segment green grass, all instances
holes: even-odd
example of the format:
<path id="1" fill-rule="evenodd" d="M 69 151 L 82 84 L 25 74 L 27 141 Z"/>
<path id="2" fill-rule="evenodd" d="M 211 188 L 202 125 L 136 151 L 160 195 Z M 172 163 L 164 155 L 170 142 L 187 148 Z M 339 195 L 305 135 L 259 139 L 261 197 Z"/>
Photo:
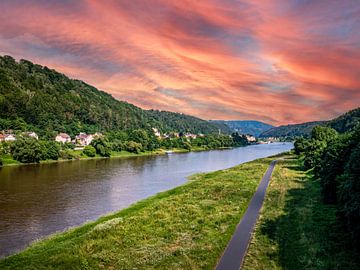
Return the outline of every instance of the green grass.
<path id="1" fill-rule="evenodd" d="M 233 233 L 238 222 L 245 211 L 252 196 L 259 182 L 269 165 L 271 159 L 261 159 L 252 162 L 243 164 L 230 169 L 192 176 L 187 184 L 162 193 L 137 203 L 130 207 L 112 215 L 101 218 L 95 222 L 86 224 L 80 227 L 34 244 L 19 254 L 0 260 L 0 269 L 212 269 L 216 264 Z"/>
<path id="2" fill-rule="evenodd" d="M 21 163 L 15 160 L 10 156 L 12 155 L 2 155 L 4 156 L 0 156 L 0 158 L 2 162 L 2 163 L 4 166 L 11 165 L 17 165 L 21 164 Z"/>
<path id="3" fill-rule="evenodd" d="M 314 180 L 311 171 L 303 172 L 301 161 L 291 155 L 289 159 L 279 162 L 275 169 L 255 231 L 243 266 L 243 270 L 261 269 L 360 269 L 360 265 L 356 255 L 346 247 L 347 237 L 337 221 L 335 207 L 330 205 L 324 205 L 321 200 L 320 185 L 319 181 Z"/>

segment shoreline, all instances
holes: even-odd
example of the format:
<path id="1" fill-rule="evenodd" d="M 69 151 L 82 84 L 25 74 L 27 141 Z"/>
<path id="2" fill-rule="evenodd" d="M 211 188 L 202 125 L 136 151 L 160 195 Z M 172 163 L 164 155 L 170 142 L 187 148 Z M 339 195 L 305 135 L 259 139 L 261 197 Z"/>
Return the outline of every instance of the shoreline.
<path id="1" fill-rule="evenodd" d="M 122 158 L 126 158 L 146 156 L 156 156 L 170 154 L 166 152 L 171 150 L 171 153 L 182 153 L 199 152 L 217 150 L 224 150 L 236 148 L 237 147 L 223 147 L 221 148 L 210 149 L 200 148 L 196 148 L 192 150 L 180 149 L 181 148 L 169 149 L 159 149 L 152 151 L 147 151 L 137 154 L 125 151 L 119 152 L 111 152 L 114 154 L 109 157 L 103 157 L 99 156 L 91 157 L 84 157 L 71 159 L 67 159 L 49 160 L 44 160 L 37 163 L 20 163 L 16 161 L 12 163 L 0 165 L 0 168 L 20 166 L 50 164 L 68 162 L 80 161 L 91 160 L 103 159 Z M 238 146 L 241 147 L 251 146 L 250 145 L 246 145 L 244 146 Z"/>

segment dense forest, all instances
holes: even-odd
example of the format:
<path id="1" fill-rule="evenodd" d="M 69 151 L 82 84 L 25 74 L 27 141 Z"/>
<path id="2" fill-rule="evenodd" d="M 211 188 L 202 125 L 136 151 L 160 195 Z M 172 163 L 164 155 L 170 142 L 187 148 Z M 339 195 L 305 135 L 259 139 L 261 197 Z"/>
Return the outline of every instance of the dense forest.
<path id="1" fill-rule="evenodd" d="M 0 130 L 8 129 L 19 130 L 31 130 L 36 132 L 42 137 L 54 137 L 57 132 L 65 132 L 73 136 L 81 132 L 93 133 L 98 131 L 131 130 L 139 128 L 150 130 L 154 126 L 162 132 L 174 131 L 213 134 L 218 133 L 219 128 L 226 133 L 231 133 L 230 129 L 223 125 L 219 125 L 190 116 L 182 114 L 152 110 L 147 111 L 126 102 L 116 100 L 112 96 L 81 81 L 71 79 L 56 71 L 24 60 L 17 62 L 10 56 L 2 56 L 0 60 Z"/>
<path id="2" fill-rule="evenodd" d="M 280 127 L 275 127 L 260 134 L 260 137 L 289 137 L 306 136 L 310 136 L 312 129 L 316 126 L 325 126 L 330 127 L 341 133 L 343 133 L 355 127 L 360 121 L 360 108 L 356 108 L 336 118 L 329 121 L 324 121 L 310 122 L 299 124 L 279 126 Z"/>
<path id="3" fill-rule="evenodd" d="M 248 120 L 231 120 L 227 121 L 223 120 L 212 120 L 211 122 L 213 123 L 226 125 L 227 126 L 231 129 L 242 134 L 248 134 L 257 137 L 262 133 L 274 127 L 274 126 L 258 121 Z"/>
<path id="4" fill-rule="evenodd" d="M 295 142 L 295 152 L 303 156 L 305 169 L 309 169 L 313 171 L 315 178 L 319 180 L 321 184 L 324 203 L 335 205 L 338 210 L 339 223 L 343 225 L 342 228 L 348 233 L 343 236 L 347 235 L 354 248 L 360 249 L 359 243 L 360 241 L 360 125 L 355 126 L 348 123 L 354 123 L 359 120 L 350 118 L 354 115 L 358 115 L 359 111 L 358 109 L 346 114 L 329 123 L 332 126 L 336 127 L 341 131 L 346 133 L 339 133 L 334 129 L 330 127 L 318 126 L 312 130 L 310 138 L 298 138 Z"/>
<path id="5" fill-rule="evenodd" d="M 309 122 L 300 124 L 286 125 L 281 126 L 277 127 L 274 127 L 260 134 L 260 137 L 290 137 L 303 136 L 307 136 L 311 134 L 311 130 L 316 126 L 320 125 L 324 125 L 327 123 L 324 121 L 317 121 L 315 122 Z"/>

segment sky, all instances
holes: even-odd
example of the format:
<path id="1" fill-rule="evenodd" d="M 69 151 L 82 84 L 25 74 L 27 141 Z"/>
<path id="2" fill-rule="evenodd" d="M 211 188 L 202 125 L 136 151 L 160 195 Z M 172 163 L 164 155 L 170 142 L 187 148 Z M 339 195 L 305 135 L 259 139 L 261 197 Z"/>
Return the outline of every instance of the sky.
<path id="1" fill-rule="evenodd" d="M 360 2 L 344 0 L 243 0 L 150 0 L 61 0 L 0 0 L 0 54 L 26 59 L 55 69 L 73 78 L 80 79 L 118 98 L 146 109 L 157 109 L 185 113 L 205 119 L 248 120 L 257 120 L 277 125 L 330 119 L 360 105 Z"/>

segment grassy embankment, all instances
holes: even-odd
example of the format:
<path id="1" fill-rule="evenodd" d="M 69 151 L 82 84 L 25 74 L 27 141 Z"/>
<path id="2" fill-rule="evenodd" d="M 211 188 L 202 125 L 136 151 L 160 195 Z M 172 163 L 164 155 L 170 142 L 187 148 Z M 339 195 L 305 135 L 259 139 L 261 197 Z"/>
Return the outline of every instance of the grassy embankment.
<path id="1" fill-rule="evenodd" d="M 238 222 L 245 211 L 252 196 L 260 180 L 272 159 L 261 159 L 226 170 L 192 176 L 187 184 L 139 202 L 130 207 L 112 215 L 101 218 L 95 222 L 90 223 L 34 244 L 23 252 L 0 261 L 0 269 L 173 269 L 209 269 L 213 268 L 228 242 Z"/>
<path id="2" fill-rule="evenodd" d="M 280 269 L 360 269 L 358 256 L 347 248 L 347 238 L 336 217 L 336 210 L 334 206 L 323 204 L 321 199 L 320 182 L 313 179 L 312 172 L 303 172 L 301 160 L 295 158 L 278 163 L 269 186 L 260 217 L 243 266 L 243 270 Z"/>

